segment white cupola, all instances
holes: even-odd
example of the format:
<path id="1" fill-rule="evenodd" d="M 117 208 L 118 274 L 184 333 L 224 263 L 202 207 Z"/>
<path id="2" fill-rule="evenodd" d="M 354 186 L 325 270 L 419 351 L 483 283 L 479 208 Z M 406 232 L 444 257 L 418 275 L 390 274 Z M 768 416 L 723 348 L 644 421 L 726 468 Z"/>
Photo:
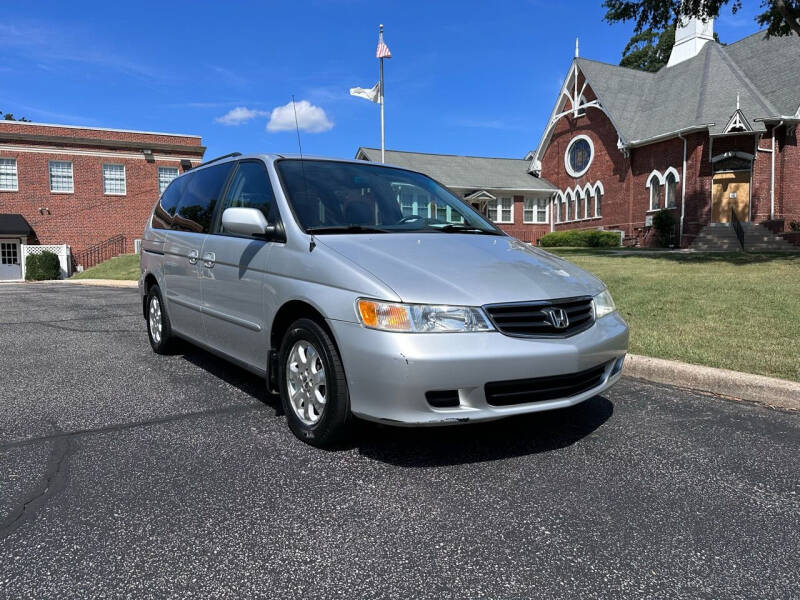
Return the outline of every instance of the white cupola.
<path id="1" fill-rule="evenodd" d="M 675 42 L 668 61 L 667 68 L 696 56 L 707 42 L 714 40 L 713 19 L 703 19 L 692 17 L 682 17 L 676 29 Z"/>

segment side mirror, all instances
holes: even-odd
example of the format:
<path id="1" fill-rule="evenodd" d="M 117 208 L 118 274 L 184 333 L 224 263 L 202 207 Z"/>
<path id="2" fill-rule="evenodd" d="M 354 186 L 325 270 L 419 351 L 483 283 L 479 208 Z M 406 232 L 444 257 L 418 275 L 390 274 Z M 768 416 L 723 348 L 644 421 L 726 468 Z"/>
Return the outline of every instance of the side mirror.
<path id="1" fill-rule="evenodd" d="M 222 224 L 225 231 L 228 232 L 241 235 L 265 235 L 274 231 L 274 226 L 268 225 L 266 219 L 260 210 L 253 208 L 228 208 L 223 212 L 222 219 Z"/>

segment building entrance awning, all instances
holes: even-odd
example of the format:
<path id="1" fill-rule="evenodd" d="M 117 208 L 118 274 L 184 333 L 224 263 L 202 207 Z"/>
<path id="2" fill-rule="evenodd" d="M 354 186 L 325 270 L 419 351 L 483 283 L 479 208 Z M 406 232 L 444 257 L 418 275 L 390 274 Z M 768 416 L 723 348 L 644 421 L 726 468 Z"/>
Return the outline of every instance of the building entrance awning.
<path id="1" fill-rule="evenodd" d="M 22 215 L 18 214 L 0 214 L 0 236 L 4 235 L 25 236 L 31 235 L 33 231 L 30 225 Z"/>

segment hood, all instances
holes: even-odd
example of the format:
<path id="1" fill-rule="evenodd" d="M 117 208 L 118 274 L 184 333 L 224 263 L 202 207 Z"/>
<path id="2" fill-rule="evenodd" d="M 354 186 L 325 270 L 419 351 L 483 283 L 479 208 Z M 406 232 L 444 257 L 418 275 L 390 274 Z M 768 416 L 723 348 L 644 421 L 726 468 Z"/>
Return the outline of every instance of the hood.
<path id="1" fill-rule="evenodd" d="M 569 262 L 510 237 L 453 233 L 408 234 L 394 234 L 320 235 L 315 238 L 317 242 L 343 255 L 394 290 L 403 301 L 411 303 L 434 303 L 477 306 L 492 303 L 540 300 L 597 294 L 605 287 L 600 280 Z"/>

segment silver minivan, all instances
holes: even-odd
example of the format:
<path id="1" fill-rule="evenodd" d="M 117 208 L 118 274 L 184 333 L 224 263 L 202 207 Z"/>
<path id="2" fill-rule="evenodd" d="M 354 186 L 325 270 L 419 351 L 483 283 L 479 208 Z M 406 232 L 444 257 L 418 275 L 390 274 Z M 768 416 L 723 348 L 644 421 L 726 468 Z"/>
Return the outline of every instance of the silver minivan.
<path id="1" fill-rule="evenodd" d="M 306 442 L 323 447 L 343 437 L 354 417 L 401 425 L 438 425 L 487 420 L 575 405 L 609 388 L 619 379 L 628 342 L 628 329 L 603 283 L 571 263 L 506 235 L 478 212 L 429 177 L 413 171 L 368 162 L 290 156 L 234 154 L 207 162 L 170 182 L 154 209 L 142 238 L 140 291 L 150 342 L 155 353 L 167 353 L 174 338 L 183 338 L 267 379 L 268 391 L 279 393 L 292 432 Z"/>

